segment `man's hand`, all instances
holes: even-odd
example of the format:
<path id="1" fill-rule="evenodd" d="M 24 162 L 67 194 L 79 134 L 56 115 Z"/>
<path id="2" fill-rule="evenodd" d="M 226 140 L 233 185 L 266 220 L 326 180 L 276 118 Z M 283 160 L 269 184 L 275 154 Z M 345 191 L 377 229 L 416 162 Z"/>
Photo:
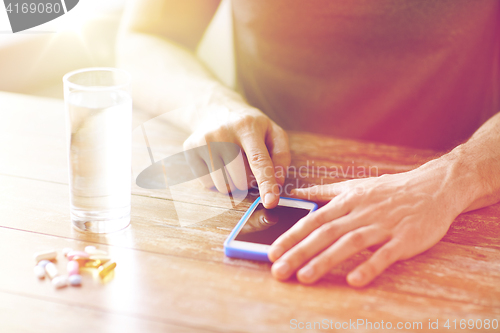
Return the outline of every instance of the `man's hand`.
<path id="1" fill-rule="evenodd" d="M 183 110 L 183 112 L 172 112 L 176 119 L 171 119 L 177 126 L 193 134 L 189 137 L 184 146 L 186 150 L 216 142 L 236 143 L 243 151 L 241 156 L 234 160 L 233 151 L 210 152 L 201 156 L 187 156 L 188 160 L 201 175 L 200 179 L 208 187 L 215 187 L 220 191 L 225 193 L 229 190 L 246 189 L 249 182 L 248 175 L 252 172 L 256 179 L 264 205 L 268 208 L 272 208 L 278 203 L 279 193 L 277 185 L 283 183 L 284 177 L 275 178 L 275 169 L 281 170 L 278 175 L 284 175 L 290 161 L 290 155 L 286 133 L 260 111 L 248 105 L 242 96 L 220 82 L 195 55 L 196 49 L 221 0 L 178 1 L 174 0 L 134 0 L 128 4 L 121 30 L 117 49 L 119 65 L 129 71 L 134 78 L 134 103 L 152 116 L 163 115 L 175 110 Z M 225 165 L 227 184 L 222 173 L 215 166 Z M 209 177 L 209 169 L 215 170 Z"/>
<path id="2" fill-rule="evenodd" d="M 206 112 L 208 120 L 201 123 L 199 127 L 184 143 L 185 150 L 205 145 L 214 142 L 221 142 L 234 143 L 240 146 L 247 158 L 238 157 L 232 161 L 227 152 L 211 150 L 209 154 L 189 160 L 191 165 L 196 165 L 197 169 L 204 168 L 206 176 L 198 177 L 207 188 L 216 187 L 219 192 L 228 193 L 228 186 L 230 191 L 247 189 L 251 182 L 250 170 L 255 177 L 265 208 L 272 208 L 277 205 L 279 197 L 279 185 L 283 185 L 285 172 L 291 161 L 287 133 L 260 111 L 250 107 L 236 111 L 231 111 L 227 108 L 213 106 L 211 112 Z M 224 164 L 227 178 L 227 185 L 222 172 L 208 172 L 214 164 Z M 215 159 L 223 163 L 214 163 Z"/>
<path id="3" fill-rule="evenodd" d="M 340 263 L 357 253 L 367 248 L 378 247 L 371 257 L 348 274 L 347 280 L 350 285 L 358 287 L 366 285 L 393 263 L 416 255 L 435 245 L 445 234 L 456 216 L 469 206 L 468 196 L 462 192 L 469 185 L 464 176 L 457 176 L 454 164 L 437 159 L 414 170 L 404 173 L 371 178 L 353 180 L 335 184 L 315 186 L 307 189 L 296 189 L 293 193 L 296 197 L 321 202 L 330 202 L 317 211 L 306 216 L 273 243 L 269 253 L 269 259 L 273 262 L 272 273 L 277 279 L 285 280 L 295 273 L 300 282 L 309 284 L 317 281 Z"/>

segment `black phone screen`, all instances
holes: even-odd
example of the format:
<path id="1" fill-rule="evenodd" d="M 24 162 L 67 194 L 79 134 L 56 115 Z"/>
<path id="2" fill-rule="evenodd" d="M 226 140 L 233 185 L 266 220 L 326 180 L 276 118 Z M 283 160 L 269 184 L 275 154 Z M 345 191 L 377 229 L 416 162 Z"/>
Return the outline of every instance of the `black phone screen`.
<path id="1" fill-rule="evenodd" d="M 309 209 L 284 206 L 279 206 L 279 205 L 272 209 L 267 209 L 260 203 L 259 203 L 234 240 L 270 245 L 282 234 L 292 227 L 294 224 L 309 213 Z"/>

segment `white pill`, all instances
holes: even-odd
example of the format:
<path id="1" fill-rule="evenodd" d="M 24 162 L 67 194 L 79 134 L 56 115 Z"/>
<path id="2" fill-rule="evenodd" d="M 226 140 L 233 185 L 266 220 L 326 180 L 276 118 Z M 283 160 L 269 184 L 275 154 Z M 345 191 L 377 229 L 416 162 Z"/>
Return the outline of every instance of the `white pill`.
<path id="1" fill-rule="evenodd" d="M 42 279 L 45 277 L 45 271 L 44 267 L 38 265 L 34 267 L 34 273 L 37 278 Z"/>
<path id="2" fill-rule="evenodd" d="M 51 279 L 55 278 L 58 274 L 58 271 L 56 266 L 51 262 L 45 266 L 45 270 L 47 274 Z"/>
<path id="3" fill-rule="evenodd" d="M 68 247 L 64 248 L 63 248 L 62 252 L 65 257 L 66 257 L 68 253 L 73 251 L 73 249 Z"/>
<path id="4" fill-rule="evenodd" d="M 45 268 L 45 266 L 49 263 L 51 262 L 48 260 L 40 260 L 42 261 L 38 262 L 37 266 L 39 266 L 43 268 Z"/>
<path id="5" fill-rule="evenodd" d="M 74 286 L 78 286 L 81 285 L 82 279 L 81 275 L 76 274 L 74 275 L 69 276 L 68 280 L 70 285 Z"/>
<path id="6" fill-rule="evenodd" d="M 63 275 L 62 276 L 58 276 L 56 277 L 52 280 L 52 284 L 57 288 L 62 288 L 67 286 L 68 284 L 68 280 L 67 276 Z"/>
<path id="7" fill-rule="evenodd" d="M 57 256 L 57 251 L 55 250 L 49 250 L 51 251 L 47 251 L 35 253 L 34 258 L 37 263 L 42 260 L 55 260 Z"/>
<path id="8" fill-rule="evenodd" d="M 94 246 L 86 246 L 85 248 L 85 252 L 89 253 L 89 254 L 94 251 L 98 249 Z"/>

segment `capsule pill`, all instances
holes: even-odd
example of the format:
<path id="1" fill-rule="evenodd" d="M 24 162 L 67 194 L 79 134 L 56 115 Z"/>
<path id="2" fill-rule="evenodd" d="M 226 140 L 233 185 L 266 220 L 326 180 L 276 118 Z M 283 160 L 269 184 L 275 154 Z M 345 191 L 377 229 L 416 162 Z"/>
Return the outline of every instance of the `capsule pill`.
<path id="1" fill-rule="evenodd" d="M 79 274 L 79 269 L 80 267 L 78 262 L 73 260 L 71 261 L 69 261 L 67 265 L 67 272 L 69 276 L 75 275 Z"/>
<path id="2" fill-rule="evenodd" d="M 89 254 L 85 252 L 81 251 L 71 251 L 73 252 L 69 252 L 67 255 L 68 260 L 73 260 L 74 257 L 87 258 L 89 257 Z"/>
<path id="3" fill-rule="evenodd" d="M 71 248 L 67 247 L 65 248 L 63 248 L 62 252 L 65 257 L 69 254 L 68 253 L 75 251 Z"/>
<path id="4" fill-rule="evenodd" d="M 51 262 L 48 260 L 40 260 L 42 261 L 38 262 L 37 266 L 39 266 L 43 268 L 45 268 L 45 266 L 49 263 Z"/>
<path id="5" fill-rule="evenodd" d="M 57 256 L 57 251 L 55 250 L 51 250 L 49 251 L 39 252 L 34 255 L 35 260 L 37 263 L 43 260 L 55 260 Z"/>
<path id="6" fill-rule="evenodd" d="M 86 262 L 90 259 L 85 257 L 80 257 L 77 256 L 73 257 L 72 261 L 76 261 L 79 265 L 80 267 L 84 267 Z"/>
<path id="7" fill-rule="evenodd" d="M 34 273 L 37 278 L 42 279 L 45 277 L 45 271 L 44 267 L 38 265 L 34 267 Z"/>
<path id="8" fill-rule="evenodd" d="M 50 262 L 45 267 L 45 271 L 47 274 L 51 279 L 55 278 L 58 274 L 58 272 L 57 268 L 54 263 Z"/>
<path id="9" fill-rule="evenodd" d="M 99 276 L 102 278 L 106 277 L 111 271 L 113 271 L 116 266 L 116 263 L 110 261 L 104 265 L 100 267 L 99 266 L 98 272 L 99 270 Z"/>
<path id="10" fill-rule="evenodd" d="M 110 261 L 111 259 L 110 257 L 101 255 L 92 255 L 88 258 L 92 260 L 97 260 L 101 261 L 102 264 L 104 264 Z"/>
<path id="11" fill-rule="evenodd" d="M 94 259 L 89 259 L 85 264 L 84 266 L 90 268 L 97 268 L 101 266 L 102 266 L 102 264 L 100 260 Z"/>
<path id="12" fill-rule="evenodd" d="M 77 275 L 73 275 L 69 276 L 68 280 L 69 284 L 73 286 L 77 286 L 81 285 L 82 281 L 82 279 L 81 275 L 75 274 Z"/>
<path id="13" fill-rule="evenodd" d="M 62 275 L 64 276 L 59 276 L 55 277 L 52 281 L 52 283 L 55 287 L 59 289 L 60 288 L 66 287 L 68 284 L 68 280 L 67 276 Z"/>

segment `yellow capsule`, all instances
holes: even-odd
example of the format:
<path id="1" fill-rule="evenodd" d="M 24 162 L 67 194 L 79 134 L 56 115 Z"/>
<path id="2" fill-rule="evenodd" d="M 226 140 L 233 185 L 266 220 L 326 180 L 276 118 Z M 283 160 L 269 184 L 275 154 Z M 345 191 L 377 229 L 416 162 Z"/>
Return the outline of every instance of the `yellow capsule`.
<path id="1" fill-rule="evenodd" d="M 85 263 L 85 267 L 93 268 L 97 268 L 101 266 L 102 264 L 103 263 L 99 260 L 95 259 L 90 259 Z"/>
<path id="2" fill-rule="evenodd" d="M 102 278 L 106 277 L 111 271 L 113 271 L 116 266 L 116 263 L 111 261 L 102 266 L 98 268 L 99 276 Z"/>

